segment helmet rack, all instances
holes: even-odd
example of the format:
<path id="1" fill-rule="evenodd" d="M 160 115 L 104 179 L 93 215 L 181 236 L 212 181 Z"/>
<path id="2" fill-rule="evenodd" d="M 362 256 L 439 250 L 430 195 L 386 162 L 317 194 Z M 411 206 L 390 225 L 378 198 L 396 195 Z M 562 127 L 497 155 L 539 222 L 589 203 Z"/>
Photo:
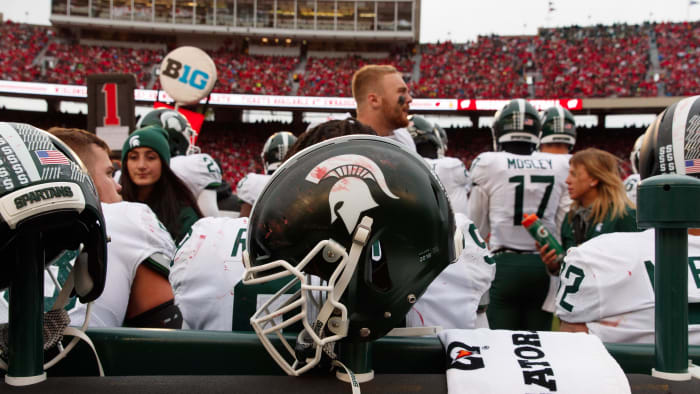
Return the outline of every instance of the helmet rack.
<path id="1" fill-rule="evenodd" d="M 692 375 L 689 371 L 688 348 L 688 242 L 687 229 L 700 227 L 700 210 L 691 209 L 700 199 L 700 180 L 688 176 L 678 175 L 660 175 L 645 179 L 639 185 L 637 201 L 637 219 L 639 228 L 655 227 L 655 259 L 656 263 L 654 273 L 655 301 L 655 366 L 652 370 L 652 376 L 672 380 L 690 380 Z"/>
<path id="2" fill-rule="evenodd" d="M 4 379 L 6 383 L 13 386 L 23 386 L 37 383 L 46 380 L 46 374 L 44 370 L 43 345 L 44 281 L 45 250 L 39 246 L 43 244 L 43 233 L 25 232 L 19 233 L 15 249 L 13 278 L 10 288 L 9 311 L 9 331 L 8 372 Z"/>

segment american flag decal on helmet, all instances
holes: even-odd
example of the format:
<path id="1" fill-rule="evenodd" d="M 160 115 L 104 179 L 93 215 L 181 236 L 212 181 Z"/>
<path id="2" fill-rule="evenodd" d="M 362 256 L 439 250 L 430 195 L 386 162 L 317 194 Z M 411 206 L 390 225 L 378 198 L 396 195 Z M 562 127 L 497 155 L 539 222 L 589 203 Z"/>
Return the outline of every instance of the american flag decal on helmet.
<path id="1" fill-rule="evenodd" d="M 48 164 L 62 164 L 67 165 L 71 163 L 60 151 L 56 150 L 36 150 L 35 153 L 39 160 L 41 164 L 47 165 Z"/>

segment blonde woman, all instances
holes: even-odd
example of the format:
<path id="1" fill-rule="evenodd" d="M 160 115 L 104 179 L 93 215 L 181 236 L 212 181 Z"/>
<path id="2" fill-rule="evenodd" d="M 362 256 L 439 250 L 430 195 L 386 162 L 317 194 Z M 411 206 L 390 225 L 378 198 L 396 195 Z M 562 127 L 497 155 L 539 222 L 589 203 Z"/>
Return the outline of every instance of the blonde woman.
<path id="1" fill-rule="evenodd" d="M 617 232 L 633 232 L 638 231 L 636 223 L 636 213 L 633 202 L 627 197 L 621 178 L 618 165 L 619 159 L 607 152 L 592 147 L 573 154 L 570 160 L 569 174 L 566 181 L 570 197 L 573 201 L 569 212 L 562 224 L 561 231 L 562 247 L 567 250 L 601 234 Z M 555 263 L 554 251 L 548 251 L 546 245 L 539 249 L 541 256 L 550 272 L 559 273 L 559 264 Z"/>

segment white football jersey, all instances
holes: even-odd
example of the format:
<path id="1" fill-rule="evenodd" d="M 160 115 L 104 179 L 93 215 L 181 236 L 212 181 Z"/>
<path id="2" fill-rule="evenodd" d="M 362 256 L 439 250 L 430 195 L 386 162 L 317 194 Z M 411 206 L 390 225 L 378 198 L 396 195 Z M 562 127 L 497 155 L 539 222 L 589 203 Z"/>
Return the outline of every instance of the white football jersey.
<path id="1" fill-rule="evenodd" d="M 138 266 L 145 261 L 155 270 L 162 273 L 167 277 L 170 263 L 175 250 L 175 245 L 170 235 L 150 208 L 145 204 L 129 202 L 102 203 L 102 208 L 105 219 L 107 235 L 112 239 L 107 245 L 108 259 L 106 284 L 103 292 L 93 305 L 89 323 L 89 327 L 117 327 L 122 326 L 128 305 L 131 288 Z M 86 305 L 78 303 L 69 313 L 72 325 L 81 325 L 84 318 Z M 148 259 L 154 255 L 159 255 L 159 259 Z"/>
<path id="2" fill-rule="evenodd" d="M 204 189 L 220 186 L 222 179 L 221 169 L 210 155 L 205 153 L 172 157 L 170 161 L 170 168 L 186 185 L 196 199 Z"/>
<path id="3" fill-rule="evenodd" d="M 119 327 L 123 325 L 131 291 L 131 286 L 138 267 L 145 260 L 155 270 L 167 276 L 169 265 L 175 250 L 175 245 L 170 235 L 147 205 L 133 202 L 118 202 L 109 204 L 101 203 L 107 234 L 110 240 L 107 245 L 107 269 L 105 286 L 103 292 L 93 303 L 89 325 L 91 327 Z M 75 252 L 69 252 L 48 268 L 59 283 L 63 284 L 73 266 L 76 256 Z M 73 297 L 66 306 L 71 320 L 71 325 L 82 325 L 85 315 L 86 306 Z M 44 285 L 45 302 L 44 308 L 47 312 L 52 306 L 60 290 L 56 286 L 50 275 L 45 274 Z M 5 291 L 0 299 L 0 322 L 7 322 L 7 296 Z M 148 259 L 154 255 L 158 255 L 159 259 Z"/>
<path id="4" fill-rule="evenodd" d="M 246 203 L 253 205 L 261 193 L 271 177 L 271 175 L 253 173 L 249 173 L 238 182 L 236 192 L 239 198 Z"/>
<path id="5" fill-rule="evenodd" d="M 446 351 L 447 363 L 446 375 L 448 392 L 452 394 L 475 393 L 604 393 L 618 394 L 631 392 L 628 380 L 621 367 L 608 352 L 602 342 L 594 336 L 580 333 L 518 331 L 476 329 L 472 330 L 447 330 L 437 334 Z"/>
<path id="6" fill-rule="evenodd" d="M 467 195 L 471 186 L 471 180 L 464 164 L 461 160 L 451 157 L 444 157 L 436 159 L 425 159 L 431 168 L 445 188 L 453 210 L 456 213 L 468 214 Z"/>
<path id="7" fill-rule="evenodd" d="M 575 323 L 587 323 L 590 332 L 599 336 L 604 342 L 631 342 L 654 343 L 654 324 L 653 311 L 655 300 L 653 281 L 654 275 L 655 245 L 655 229 L 650 229 L 643 232 L 619 233 L 603 234 L 569 250 L 561 271 L 561 285 L 557 293 L 557 307 L 556 314 L 564 321 Z M 688 235 L 688 303 L 700 303 L 700 237 Z M 700 345 L 700 323 L 690 318 L 690 344 Z"/>
<path id="8" fill-rule="evenodd" d="M 433 281 L 406 316 L 407 327 L 426 327 L 439 326 L 445 329 L 460 328 L 475 328 L 477 316 L 476 312 L 482 295 L 488 290 L 495 275 L 495 262 L 486 248 L 486 245 L 472 221 L 462 214 L 455 214 L 456 223 L 464 235 L 463 251 L 456 262 L 447 266 Z"/>
<path id="9" fill-rule="evenodd" d="M 637 199 L 637 190 L 639 182 L 641 181 L 640 174 L 630 174 L 623 182 L 627 195 L 630 199 L 636 206 L 637 202 L 636 197 Z"/>
<path id="10" fill-rule="evenodd" d="M 486 235 L 490 233 L 489 245 L 492 251 L 504 247 L 524 251 L 535 251 L 535 241 L 521 224 L 524 214 L 537 213 L 545 227 L 556 233 L 558 229 L 556 221 L 562 209 L 569 210 L 564 201 L 568 194 L 565 182 L 569 167 L 567 155 L 559 155 L 536 152 L 531 155 L 519 155 L 506 152 L 486 152 L 481 154 L 473 161 L 470 173 L 473 184 L 468 204 L 469 218 L 475 222 L 480 233 Z"/>
<path id="11" fill-rule="evenodd" d="M 385 137 L 395 141 L 401 144 L 410 151 L 415 153 L 417 151 L 415 143 L 409 132 L 404 128 L 393 130 L 393 134 L 387 136 Z"/>
<path id="12" fill-rule="evenodd" d="M 246 247 L 248 218 L 202 218 L 192 226 L 191 231 L 179 246 L 170 269 L 170 279 L 175 297 L 175 303 L 181 310 L 185 324 L 191 329 L 232 331 L 234 287 L 242 278 L 244 269 L 242 255 Z"/>

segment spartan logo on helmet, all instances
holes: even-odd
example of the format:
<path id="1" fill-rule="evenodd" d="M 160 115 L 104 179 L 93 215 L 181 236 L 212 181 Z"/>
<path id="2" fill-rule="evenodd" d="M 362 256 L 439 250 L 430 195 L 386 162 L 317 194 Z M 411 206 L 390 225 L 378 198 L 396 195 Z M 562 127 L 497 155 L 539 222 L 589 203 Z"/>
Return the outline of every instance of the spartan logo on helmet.
<path id="1" fill-rule="evenodd" d="M 447 353 L 451 361 L 447 367 L 447 369 L 473 370 L 483 368 L 486 366 L 481 355 L 481 347 L 474 346 L 470 346 L 461 342 L 456 341 L 450 343 L 447 349 Z M 484 346 L 484 350 L 488 349 Z"/>
<path id="2" fill-rule="evenodd" d="M 355 154 L 346 154 L 327 159 L 316 166 L 306 176 L 305 180 L 318 185 L 323 179 L 334 178 L 338 179 L 333 185 L 329 194 L 329 204 L 331 208 L 331 223 L 335 223 L 339 216 L 343 221 L 349 234 L 353 231 L 362 213 L 378 205 L 372 196 L 365 179 L 372 179 L 386 195 L 394 199 L 400 199 L 389 190 L 384 175 L 379 166 L 367 157 Z"/>
<path id="3" fill-rule="evenodd" d="M 182 133 L 186 131 L 186 126 L 181 119 L 182 115 L 175 111 L 168 110 L 163 112 L 160 116 L 161 121 L 165 129 L 173 130 Z"/>

